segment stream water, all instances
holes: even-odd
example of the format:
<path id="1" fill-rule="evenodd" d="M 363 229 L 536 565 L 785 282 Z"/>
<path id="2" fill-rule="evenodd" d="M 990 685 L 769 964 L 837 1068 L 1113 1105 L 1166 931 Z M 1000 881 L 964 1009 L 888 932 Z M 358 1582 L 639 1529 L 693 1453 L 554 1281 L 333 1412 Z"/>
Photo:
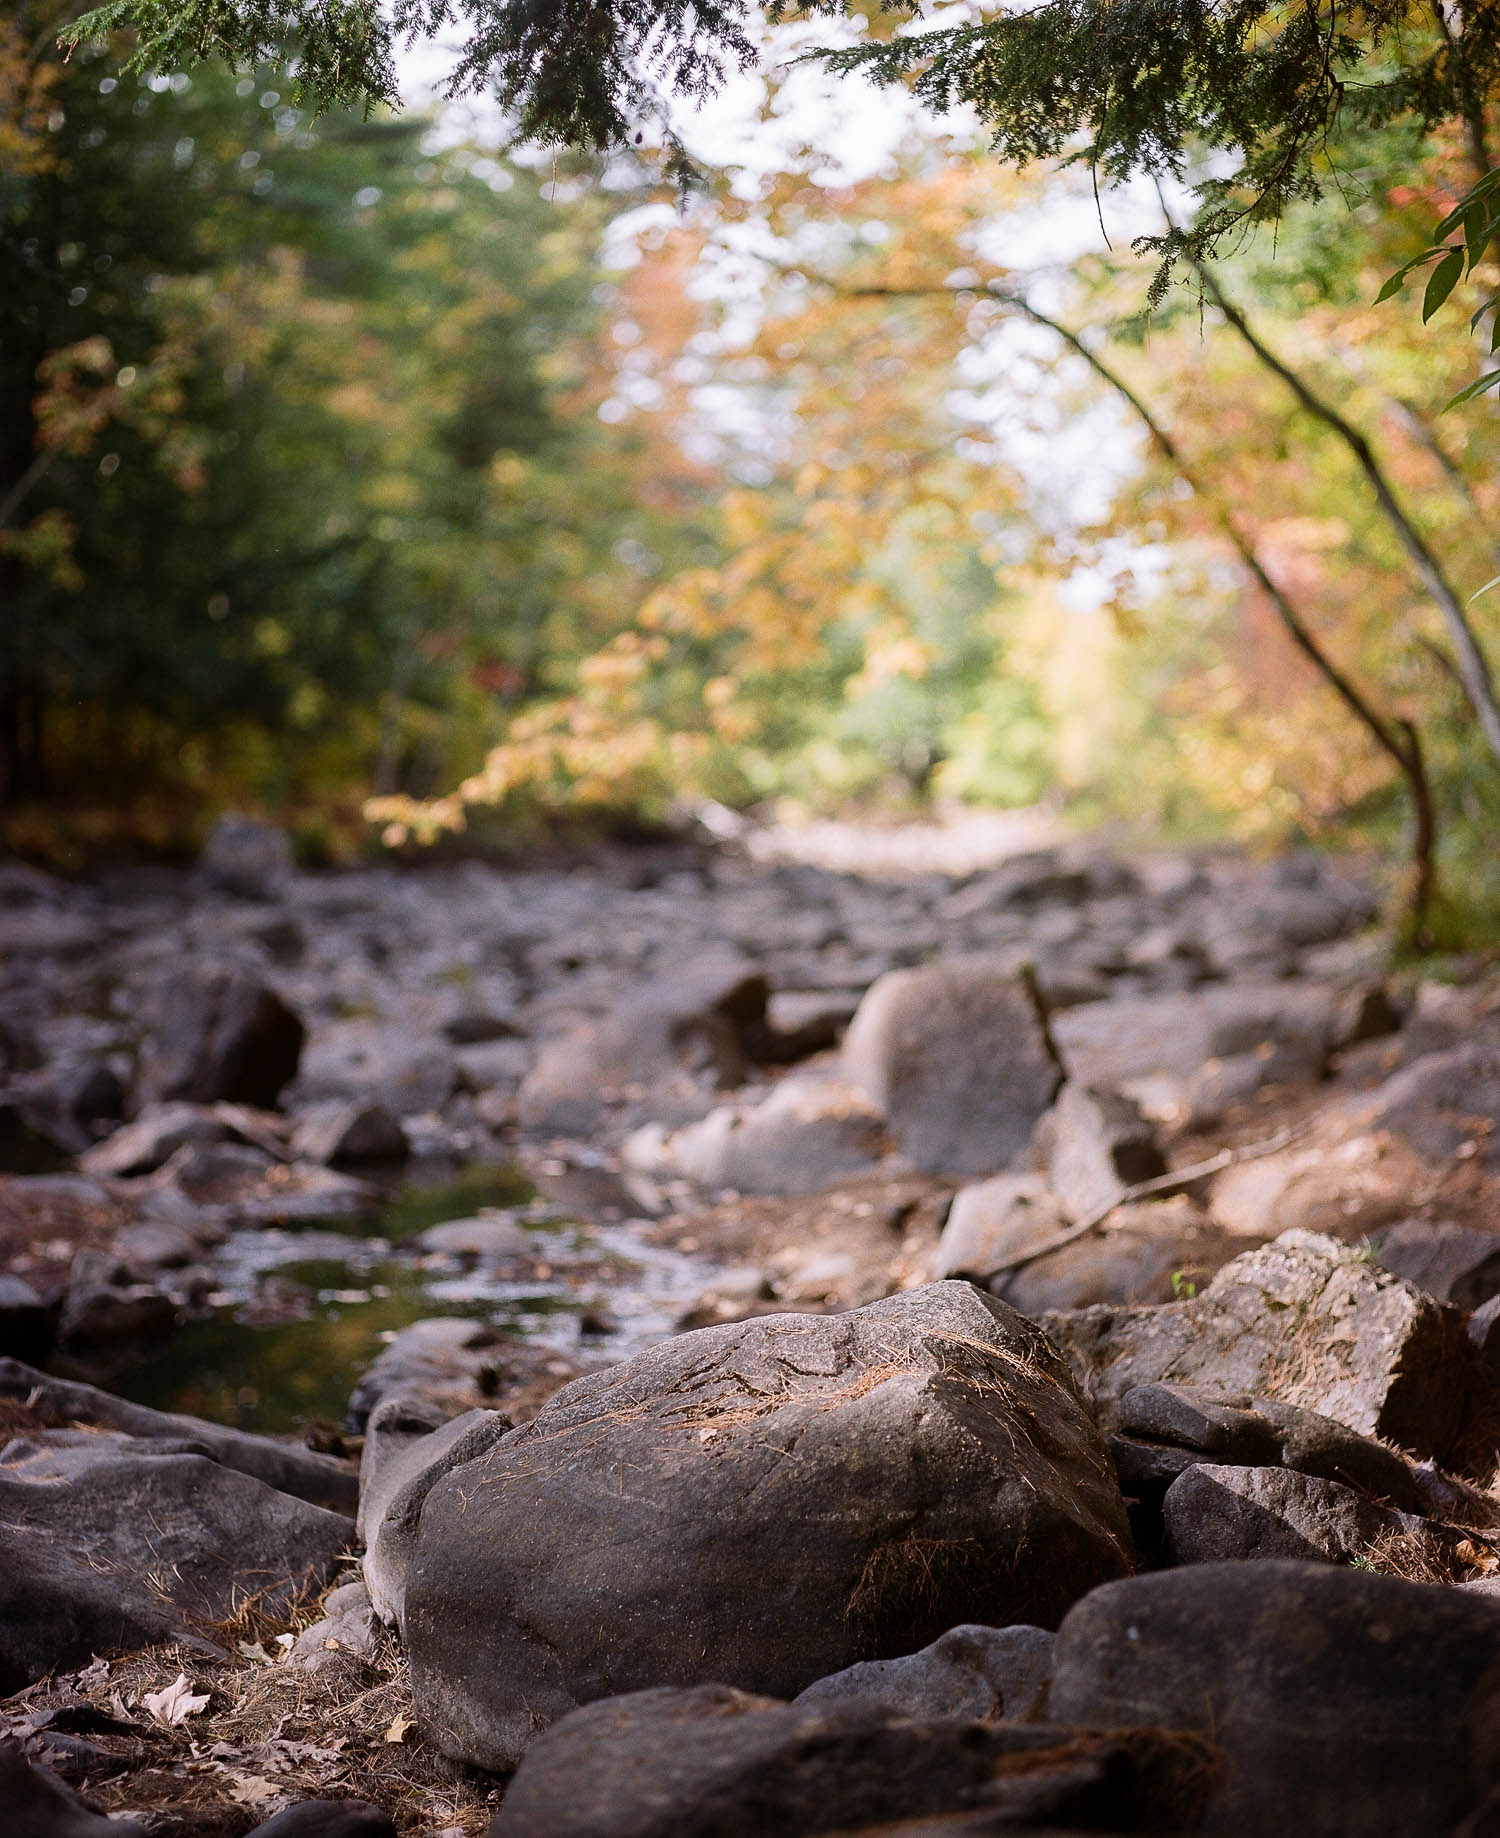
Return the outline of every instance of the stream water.
<path id="1" fill-rule="evenodd" d="M 108 1379 L 113 1389 L 135 1401 L 271 1434 L 298 1432 L 308 1421 L 341 1424 L 353 1385 L 385 1346 L 413 1322 L 441 1315 L 479 1318 L 509 1332 L 591 1360 L 625 1358 L 672 1331 L 683 1310 L 708 1286 L 712 1265 L 646 1242 L 627 1218 L 585 1218 L 544 1196 L 516 1168 L 477 1167 L 440 1186 L 407 1184 L 366 1220 L 234 1232 L 206 1264 L 215 1285 L 201 1310 L 152 1351 Z M 520 1225 L 528 1242 L 526 1254 L 486 1261 L 426 1250 L 416 1241 L 429 1226 L 475 1217 Z"/>

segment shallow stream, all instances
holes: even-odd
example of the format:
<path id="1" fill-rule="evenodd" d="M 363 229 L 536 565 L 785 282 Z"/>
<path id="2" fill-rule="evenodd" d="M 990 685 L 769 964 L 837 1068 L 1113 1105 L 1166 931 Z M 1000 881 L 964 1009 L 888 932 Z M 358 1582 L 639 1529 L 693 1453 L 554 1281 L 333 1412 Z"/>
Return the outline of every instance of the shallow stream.
<path id="1" fill-rule="evenodd" d="M 710 1284 L 711 1264 L 647 1242 L 627 1217 L 584 1218 L 542 1195 L 517 1169 L 478 1166 L 442 1186 L 404 1185 L 368 1218 L 339 1223 L 235 1230 L 206 1263 L 215 1285 L 203 1309 L 146 1356 L 110 1376 L 110 1388 L 135 1401 L 271 1434 L 297 1432 L 310 1422 L 341 1425 L 353 1386 L 386 1344 L 413 1322 L 438 1316 L 469 1316 L 578 1358 L 623 1359 L 672 1331 L 683 1311 Z M 525 1231 L 526 1254 L 490 1260 L 424 1250 L 417 1240 L 432 1225 L 475 1218 L 512 1223 Z"/>

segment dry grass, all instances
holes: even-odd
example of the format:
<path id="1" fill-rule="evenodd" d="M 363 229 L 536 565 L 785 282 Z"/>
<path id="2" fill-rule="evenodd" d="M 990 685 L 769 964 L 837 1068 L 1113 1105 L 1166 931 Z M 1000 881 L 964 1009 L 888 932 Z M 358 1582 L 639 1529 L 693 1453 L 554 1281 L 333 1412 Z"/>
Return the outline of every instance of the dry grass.
<path id="1" fill-rule="evenodd" d="M 72 1783 L 103 1811 L 135 1814 L 160 1838 L 236 1838 L 283 1806 L 314 1798 L 365 1800 L 387 1809 L 402 1834 L 483 1833 L 499 1802 L 499 1781 L 444 1759 L 425 1736 L 415 1716 L 405 1658 L 393 1636 L 382 1634 L 368 1658 L 334 1653 L 316 1674 L 283 1663 L 278 1639 L 317 1618 L 310 1601 L 293 1618 L 270 1616 L 257 1602 L 247 1601 L 233 1621 L 213 1630 L 231 1656 L 217 1660 L 185 1646 L 165 1646 L 44 1682 L 0 1704 L 0 1728 L 22 1736 L 39 1715 L 60 1705 L 87 1706 L 127 1727 L 87 1737 L 104 1755 L 68 1771 Z M 144 1699 L 170 1685 L 181 1673 L 208 1705 L 174 1726 L 153 1716 Z"/>

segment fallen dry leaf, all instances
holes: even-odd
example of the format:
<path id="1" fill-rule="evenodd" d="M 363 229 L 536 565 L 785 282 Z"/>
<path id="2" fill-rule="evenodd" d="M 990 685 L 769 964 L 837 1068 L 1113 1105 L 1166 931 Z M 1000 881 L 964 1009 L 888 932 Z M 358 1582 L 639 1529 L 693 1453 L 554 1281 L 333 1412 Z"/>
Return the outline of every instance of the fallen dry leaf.
<path id="1" fill-rule="evenodd" d="M 254 1805 L 279 1796 L 283 1789 L 264 1777 L 246 1774 L 236 1776 L 230 1791 L 230 1798 L 238 1804 Z"/>
<path id="2" fill-rule="evenodd" d="M 399 1713 L 385 1732 L 385 1743 L 397 1744 L 402 1742 L 406 1733 L 412 1726 L 412 1720 Z"/>
<path id="3" fill-rule="evenodd" d="M 144 1694 L 141 1700 L 143 1707 L 158 1721 L 167 1725 L 180 1725 L 187 1717 L 203 1712 L 210 1700 L 208 1694 L 195 1695 L 184 1674 L 180 1674 L 172 1684 L 157 1692 Z"/>

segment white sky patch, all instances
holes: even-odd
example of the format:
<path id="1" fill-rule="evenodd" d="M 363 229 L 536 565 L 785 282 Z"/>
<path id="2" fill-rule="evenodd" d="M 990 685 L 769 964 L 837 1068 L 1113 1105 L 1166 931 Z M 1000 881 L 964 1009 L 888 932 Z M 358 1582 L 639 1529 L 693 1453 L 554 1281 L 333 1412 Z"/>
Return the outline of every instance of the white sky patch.
<path id="1" fill-rule="evenodd" d="M 761 64 L 749 72 L 731 71 L 720 93 L 698 110 L 669 99 L 670 125 L 694 159 L 728 172 L 734 196 L 752 205 L 771 175 L 797 171 L 821 187 L 846 186 L 893 173 L 913 146 L 967 151 L 983 136 L 968 110 L 935 120 L 907 92 L 793 61 L 808 50 L 854 44 L 864 32 L 862 20 L 818 20 L 761 30 Z M 948 406 L 1024 483 L 1035 525 L 1055 539 L 1070 529 L 1082 533 L 1105 522 L 1114 498 L 1141 462 L 1144 442 L 1127 410 L 1107 396 L 1088 401 L 1083 361 L 1059 356 L 1055 336 L 1016 317 L 996 320 L 962 355 Z M 712 327 L 694 337 L 676 365 L 677 380 L 690 384 L 691 413 L 680 440 L 692 460 L 722 467 L 742 484 L 767 484 L 794 448 L 796 430 L 794 392 L 734 374 L 733 355 L 754 340 L 766 316 L 793 300 L 799 282 L 783 270 L 801 262 L 813 276 L 857 236 L 878 245 L 887 227 L 813 219 L 799 234 L 780 242 L 764 221 L 716 222 L 713 206 L 690 201 L 686 219 L 711 235 L 688 291 L 712 314 Z M 1150 180 L 1102 188 L 1098 201 L 1083 172 L 1064 178 L 1040 175 L 1034 201 L 999 216 L 974 237 L 975 254 L 1007 270 L 1040 308 L 1067 316 L 1068 267 L 1080 257 L 1161 229 L 1161 206 Z M 1084 544 L 1091 552 L 1062 584 L 1060 599 L 1081 610 L 1097 606 L 1128 576 L 1140 592 L 1164 576 L 1165 550 L 1122 538 Z M 685 221 L 677 206 L 659 201 L 621 214 L 610 226 L 601 258 L 610 269 L 634 267 L 654 238 Z M 442 104 L 429 149 L 504 144 L 507 124 L 493 99 Z M 438 39 L 400 54 L 401 89 L 410 106 L 433 107 L 456 60 L 455 46 Z M 622 367 L 602 412 L 612 422 L 655 408 L 662 396 L 655 380 Z M 966 0 L 901 27 L 918 35 L 978 16 Z M 551 151 L 520 148 L 509 154 L 520 163 L 546 169 Z M 624 160 L 607 185 L 639 182 L 632 161 Z M 646 126 L 644 144 L 660 144 L 660 131 Z"/>

